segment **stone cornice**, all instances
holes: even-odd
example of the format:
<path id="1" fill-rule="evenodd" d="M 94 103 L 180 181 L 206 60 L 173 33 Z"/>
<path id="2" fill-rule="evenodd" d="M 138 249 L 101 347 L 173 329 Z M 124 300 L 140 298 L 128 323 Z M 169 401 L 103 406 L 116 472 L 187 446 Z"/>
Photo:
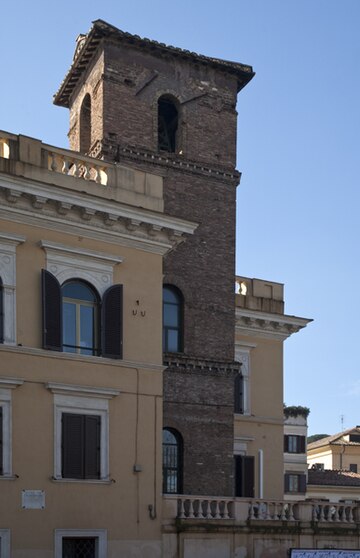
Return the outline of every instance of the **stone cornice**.
<path id="1" fill-rule="evenodd" d="M 284 340 L 304 327 L 313 320 L 281 314 L 276 314 L 254 311 L 236 307 L 236 324 L 235 328 L 237 333 L 244 335 L 281 340 Z"/>
<path id="2" fill-rule="evenodd" d="M 187 159 L 181 155 L 172 153 L 150 151 L 134 146 L 126 146 L 106 141 L 98 141 L 94 145 L 91 152 L 92 158 L 105 158 L 105 160 L 116 160 L 127 165 L 129 161 L 134 162 L 146 163 L 147 166 L 151 165 L 157 167 L 157 173 L 160 166 L 166 170 L 175 169 L 182 172 L 201 175 L 222 181 L 232 182 L 236 185 L 240 182 L 241 173 L 235 169 L 231 170 L 227 167 L 211 165 L 207 162 L 198 162 Z"/>
<path id="3" fill-rule="evenodd" d="M 0 178 L 0 217 L 8 219 L 10 214 L 13 221 L 31 224 L 70 233 L 81 230 L 82 234 L 101 240 L 111 241 L 151 252 L 164 254 L 184 239 L 186 235 L 193 233 L 197 226 L 196 224 L 139 207 L 133 207 L 111 200 L 105 200 L 83 192 L 79 192 L 51 185 L 36 182 L 2 174 Z"/>
<path id="4" fill-rule="evenodd" d="M 165 353 L 164 356 L 164 365 L 171 369 L 175 369 L 181 372 L 203 375 L 201 374 L 212 375 L 226 375 L 228 374 L 233 375 L 241 371 L 241 365 L 239 362 L 229 361 L 214 361 L 214 360 L 191 357 L 179 354 Z"/>

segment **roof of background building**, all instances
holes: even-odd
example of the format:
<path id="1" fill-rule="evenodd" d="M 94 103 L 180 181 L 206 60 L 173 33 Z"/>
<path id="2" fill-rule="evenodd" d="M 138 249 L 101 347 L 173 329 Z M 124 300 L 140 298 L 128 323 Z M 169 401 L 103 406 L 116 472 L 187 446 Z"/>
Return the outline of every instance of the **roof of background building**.
<path id="1" fill-rule="evenodd" d="M 360 427 L 356 426 L 339 433 L 329 436 L 320 439 L 307 445 L 307 449 L 310 450 L 322 447 L 328 445 L 352 445 L 356 446 L 360 445 L 360 442 L 350 441 L 345 439 L 345 435 L 346 436 L 353 433 L 360 435 Z"/>
<path id="2" fill-rule="evenodd" d="M 209 57 L 172 46 L 125 32 L 100 19 L 93 22 L 92 29 L 85 35 L 81 35 L 78 40 L 73 62 L 70 68 L 58 90 L 54 96 L 54 104 L 67 107 L 69 106 L 69 99 L 81 76 L 86 70 L 99 44 L 103 38 L 106 38 L 146 49 L 151 52 L 161 55 L 169 55 L 179 57 L 196 63 L 209 65 L 232 74 L 236 75 L 238 83 L 238 92 L 251 80 L 254 75 L 253 69 L 251 66 L 235 62 Z"/>
<path id="3" fill-rule="evenodd" d="M 308 473 L 308 478 L 307 485 L 336 486 L 356 486 L 360 487 L 360 474 L 356 473 L 346 470 L 318 470 L 309 468 Z"/>

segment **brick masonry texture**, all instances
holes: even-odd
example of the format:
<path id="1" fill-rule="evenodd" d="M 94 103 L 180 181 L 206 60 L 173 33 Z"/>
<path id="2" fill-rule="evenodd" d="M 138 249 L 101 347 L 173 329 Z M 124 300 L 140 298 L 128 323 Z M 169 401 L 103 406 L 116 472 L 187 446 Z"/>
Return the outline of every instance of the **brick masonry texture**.
<path id="1" fill-rule="evenodd" d="M 204 65 L 182 60 L 174 56 L 161 57 L 128 45 L 118 45 L 107 41 L 72 96 L 69 135 L 72 148 L 79 149 L 79 117 L 81 104 L 85 94 L 90 93 L 92 101 L 91 144 L 96 147 L 97 156 L 164 175 L 165 213 L 199 223 L 197 231 L 175 250 L 166 256 L 164 263 L 164 282 L 176 285 L 184 294 L 184 355 L 194 358 L 231 363 L 234 357 L 234 324 L 235 226 L 235 199 L 238 176 L 235 170 L 236 132 L 236 107 L 237 84 L 234 76 Z M 233 372 L 215 374 L 211 366 L 203 367 L 200 374 L 185 368 L 169 367 L 164 376 L 164 426 L 174 427 L 182 434 L 184 441 L 184 491 L 195 494 L 230 495 L 233 491 Z M 159 163 L 157 145 L 158 123 L 157 102 L 162 94 L 169 94 L 178 100 L 180 113 L 176 155 L 163 153 L 163 162 Z M 226 176 L 200 170 L 202 166 L 219 171 Z M 185 164 L 190 160 L 200 167 L 196 171 Z M 130 158 L 126 149 L 130 146 L 136 149 Z M 140 152 L 153 154 L 154 158 L 145 158 Z"/>

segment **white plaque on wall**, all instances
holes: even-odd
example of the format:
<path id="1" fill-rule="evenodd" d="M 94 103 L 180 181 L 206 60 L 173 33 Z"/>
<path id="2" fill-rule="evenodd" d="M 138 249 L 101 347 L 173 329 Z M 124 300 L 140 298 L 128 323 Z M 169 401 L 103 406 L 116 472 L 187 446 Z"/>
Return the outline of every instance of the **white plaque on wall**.
<path id="1" fill-rule="evenodd" d="M 22 490 L 22 509 L 45 509 L 45 491 L 41 490 Z"/>

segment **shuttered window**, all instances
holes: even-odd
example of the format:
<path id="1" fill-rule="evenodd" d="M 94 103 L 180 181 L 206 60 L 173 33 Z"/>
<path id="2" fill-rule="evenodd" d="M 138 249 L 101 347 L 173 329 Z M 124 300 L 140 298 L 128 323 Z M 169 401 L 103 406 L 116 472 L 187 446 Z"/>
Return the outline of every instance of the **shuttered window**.
<path id="1" fill-rule="evenodd" d="M 288 453 L 305 453 L 306 451 L 306 447 L 305 436 L 295 435 L 285 435 L 284 438 L 284 451 Z"/>
<path id="2" fill-rule="evenodd" d="M 234 409 L 235 413 L 242 414 L 244 413 L 244 382 L 243 377 L 241 374 L 237 374 L 235 378 L 235 383 L 234 388 L 235 392 L 234 403 Z"/>
<path id="3" fill-rule="evenodd" d="M 246 497 L 253 498 L 255 490 L 254 486 L 255 482 L 255 476 L 254 471 L 255 461 L 253 456 L 246 456 L 237 455 L 235 458 L 235 497 Z"/>
<path id="4" fill-rule="evenodd" d="M 95 290 L 83 282 L 76 280 L 69 281 L 61 287 L 56 277 L 46 270 L 42 270 L 43 331 L 43 348 L 52 350 L 94 355 L 101 355 L 108 358 L 122 358 L 122 345 L 123 329 L 122 325 L 123 287 L 117 284 L 110 287 L 104 293 L 100 311 L 100 300 Z M 77 292 L 81 293 L 78 297 L 74 296 Z"/>
<path id="5" fill-rule="evenodd" d="M 304 474 L 286 473 L 284 477 L 284 489 L 286 493 L 306 493 L 306 475 Z"/>
<path id="6" fill-rule="evenodd" d="M 100 479 L 100 434 L 101 420 L 100 416 L 94 415 L 85 415 L 69 413 L 62 413 L 62 478 L 85 479 Z"/>

